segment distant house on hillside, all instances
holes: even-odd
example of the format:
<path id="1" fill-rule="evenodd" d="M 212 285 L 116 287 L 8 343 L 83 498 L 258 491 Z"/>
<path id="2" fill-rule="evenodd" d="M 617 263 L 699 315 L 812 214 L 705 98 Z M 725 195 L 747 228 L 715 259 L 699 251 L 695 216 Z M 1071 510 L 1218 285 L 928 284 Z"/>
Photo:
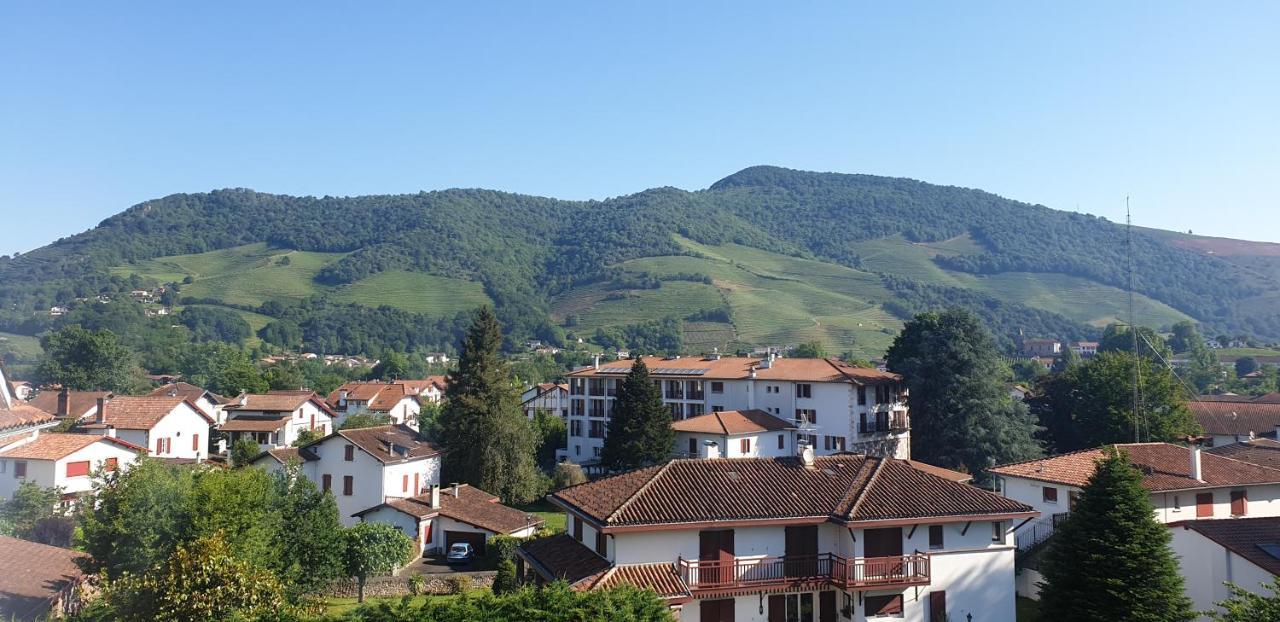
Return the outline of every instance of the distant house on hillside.
<path id="1" fill-rule="evenodd" d="M 1099 342 L 1089 341 L 1074 341 L 1069 343 L 1069 348 L 1075 351 L 1082 359 L 1089 359 L 1096 355 L 1099 347 Z"/>
<path id="2" fill-rule="evenodd" d="M 426 363 L 434 365 L 437 364 L 446 364 L 450 361 L 450 357 L 445 352 L 429 352 L 424 354 L 424 358 Z"/>
<path id="3" fill-rule="evenodd" d="M 444 375 L 433 375 L 421 380 L 403 380 L 397 381 L 405 386 L 407 391 L 418 397 L 422 403 L 437 403 L 442 400 L 448 385 L 448 377 Z"/>
<path id="4" fill-rule="evenodd" d="M 418 395 L 421 389 L 416 387 L 411 387 L 404 381 L 381 382 L 377 381 L 368 382 L 352 381 L 343 384 L 329 394 L 324 402 L 338 415 L 335 424 L 340 426 L 348 416 L 362 412 L 378 415 L 387 415 L 390 424 L 404 424 L 416 430 L 421 406 Z"/>
<path id="5" fill-rule="evenodd" d="M 1036 357 L 1058 357 L 1061 353 L 1061 342 L 1051 339 L 1030 338 L 1022 340 L 1022 351 L 1025 356 Z"/>
<path id="6" fill-rule="evenodd" d="M 1266 395 L 1257 397 L 1245 396 L 1203 396 L 1187 403 L 1188 408 L 1210 440 L 1210 446 L 1216 447 L 1250 440 L 1259 437 L 1277 438 L 1277 430 L 1280 426 L 1280 400 L 1273 401 Z"/>

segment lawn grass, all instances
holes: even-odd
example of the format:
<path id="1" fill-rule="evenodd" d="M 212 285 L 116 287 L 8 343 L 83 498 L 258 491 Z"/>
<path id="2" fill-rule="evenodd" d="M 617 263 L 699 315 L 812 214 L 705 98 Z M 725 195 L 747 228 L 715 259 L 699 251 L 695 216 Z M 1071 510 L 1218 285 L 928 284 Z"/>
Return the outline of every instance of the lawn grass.
<path id="1" fill-rule="evenodd" d="M 1280 356 L 1280 350 L 1265 348 L 1224 348 L 1213 351 L 1219 356 L 1242 357 L 1271 357 Z"/>
<path id="2" fill-rule="evenodd" d="M 530 514 L 536 515 L 544 521 L 544 527 L 554 533 L 564 533 L 566 529 L 566 518 L 563 511 L 544 499 L 541 499 L 537 501 L 517 507 L 519 509 Z"/>
<path id="3" fill-rule="evenodd" d="M 403 270 L 387 270 L 337 289 L 330 298 L 337 302 L 360 304 L 371 306 L 387 305 L 411 312 L 446 317 L 492 303 L 481 284 L 477 282 Z"/>
<path id="4" fill-rule="evenodd" d="M 329 615 L 341 615 L 357 609 L 360 605 L 355 597 L 328 597 L 323 599 L 325 613 Z M 427 595 L 410 597 L 409 603 L 415 606 L 423 604 L 429 601 L 444 602 L 458 598 L 457 594 L 447 595 Z M 371 605 L 382 602 L 397 604 L 401 602 L 404 597 L 367 597 L 364 604 Z M 489 591 L 486 589 L 476 589 L 469 593 L 476 595 Z"/>
<path id="5" fill-rule="evenodd" d="M 14 361 L 21 364 L 33 364 L 40 358 L 43 352 L 38 338 L 30 336 L 0 332 L 0 355 L 11 355 Z"/>

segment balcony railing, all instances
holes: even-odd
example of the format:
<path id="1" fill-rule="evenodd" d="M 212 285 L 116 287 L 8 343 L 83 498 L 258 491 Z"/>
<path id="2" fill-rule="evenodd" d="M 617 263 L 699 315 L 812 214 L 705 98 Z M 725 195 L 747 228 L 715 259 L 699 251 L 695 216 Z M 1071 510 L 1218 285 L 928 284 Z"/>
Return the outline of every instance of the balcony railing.
<path id="1" fill-rule="evenodd" d="M 1018 530 L 1015 537 L 1016 549 L 1020 552 L 1027 551 L 1046 541 L 1069 516 L 1069 512 L 1063 512 L 1042 518 Z"/>
<path id="2" fill-rule="evenodd" d="M 859 423 L 859 432 L 862 434 L 870 434 L 907 431 L 909 428 L 908 419 L 904 416 L 894 416 L 887 419 L 871 420 Z"/>
<path id="3" fill-rule="evenodd" d="M 677 565 L 682 579 L 694 592 L 701 592 L 758 587 L 775 587 L 802 584 L 830 584 L 844 589 L 922 585 L 930 583 L 930 558 L 926 552 L 902 556 L 869 558 L 847 558 L 832 554 L 773 557 L 736 557 L 730 560 L 707 561 L 679 559 Z"/>

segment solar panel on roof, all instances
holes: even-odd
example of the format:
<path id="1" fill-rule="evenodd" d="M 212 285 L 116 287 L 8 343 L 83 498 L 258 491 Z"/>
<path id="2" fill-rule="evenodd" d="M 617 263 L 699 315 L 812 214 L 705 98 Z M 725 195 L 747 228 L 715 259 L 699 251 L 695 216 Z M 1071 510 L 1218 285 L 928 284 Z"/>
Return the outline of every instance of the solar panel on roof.
<path id="1" fill-rule="evenodd" d="M 1262 551 L 1275 558 L 1280 559 L 1280 544 L 1274 543 L 1263 543 L 1255 545 Z"/>
<path id="2" fill-rule="evenodd" d="M 651 374 L 664 375 L 702 375 L 708 372 L 706 369 L 687 368 L 656 368 L 649 371 Z"/>

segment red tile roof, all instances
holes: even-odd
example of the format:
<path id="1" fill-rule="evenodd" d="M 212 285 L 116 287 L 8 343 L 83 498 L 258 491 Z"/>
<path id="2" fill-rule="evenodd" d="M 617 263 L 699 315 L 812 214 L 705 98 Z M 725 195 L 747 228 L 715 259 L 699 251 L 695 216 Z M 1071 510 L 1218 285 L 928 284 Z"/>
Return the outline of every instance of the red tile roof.
<path id="1" fill-rule="evenodd" d="M 1263 467 L 1202 451 L 1201 466 L 1203 482 L 1190 477 L 1190 455 L 1187 447 L 1164 443 L 1116 444 L 1115 446 L 1129 454 L 1130 460 L 1144 473 L 1143 486 L 1152 492 L 1255 484 L 1280 483 L 1280 470 Z M 1043 481 L 1082 488 L 1095 470 L 1095 462 L 1104 456 L 1102 448 L 1094 448 L 1041 459 L 998 466 L 990 470 L 998 475 Z"/>
<path id="2" fill-rule="evenodd" d="M 163 385 L 148 393 L 148 396 L 171 396 L 182 397 L 194 403 L 208 392 L 201 387 L 185 382 L 177 382 Z"/>
<path id="3" fill-rule="evenodd" d="M 791 429 L 796 427 L 793 423 L 774 416 L 762 410 L 753 410 L 712 412 L 673 422 L 672 427 L 675 431 L 680 432 L 726 435 L 746 434 Z"/>
<path id="4" fill-rule="evenodd" d="M 551 495 L 550 500 L 608 527 L 801 518 L 846 522 L 951 518 L 964 516 L 1033 515 L 1032 507 L 919 469 L 905 461 L 848 454 L 815 458 L 814 467 L 806 467 L 796 458 L 770 458 L 719 460 L 677 460 L 567 488 Z"/>
<path id="5" fill-rule="evenodd" d="M 266 394 L 250 394 L 239 396 L 245 402 L 241 404 L 240 399 L 233 399 L 225 408 L 231 411 L 294 412 L 309 401 L 313 402 L 322 410 L 332 414 L 330 409 L 315 393 L 308 391 L 273 391 Z"/>
<path id="6" fill-rule="evenodd" d="M 85 557 L 83 553 L 0 535 L 0 566 L 9 570 L 0 573 L 0 614 L 4 619 L 29 620 L 44 619 L 49 613 L 54 601 L 61 591 L 82 579 L 83 574 L 74 560 Z"/>
<path id="7" fill-rule="evenodd" d="M 335 436 L 343 437 L 383 463 L 391 463 L 409 461 L 439 455 L 441 449 L 433 443 L 421 439 L 416 431 L 403 425 L 386 425 L 373 427 L 344 430 L 339 430 L 324 439 L 316 441 L 312 445 L 322 443 Z"/>
<path id="8" fill-rule="evenodd" d="M 356 517 L 382 507 L 389 507 L 419 519 L 440 515 L 498 534 L 510 534 L 545 523 L 541 518 L 499 503 L 497 497 L 477 488 L 464 484 L 459 486 L 455 498 L 453 487 L 440 490 L 440 507 L 432 507 L 430 493 L 407 498 L 393 498 L 380 505 L 357 512 Z"/>
<path id="9" fill-rule="evenodd" d="M 1169 527 L 1174 529 L 1181 528 L 1195 531 L 1242 557 L 1273 575 L 1280 575 L 1280 559 L 1259 547 L 1265 544 L 1280 548 L 1280 517 L 1266 517 L 1264 518 L 1239 518 L 1227 520 L 1194 520 L 1171 523 Z"/>
<path id="10" fill-rule="evenodd" d="M 28 427 L 52 423 L 56 419 L 53 415 L 47 412 L 19 401 L 14 403 L 11 408 L 6 408 L 0 402 L 0 430 Z"/>
<path id="11" fill-rule="evenodd" d="M 119 396 L 105 402 L 105 424 L 98 423 L 96 419 L 84 427 L 91 429 L 112 426 L 118 429 L 137 430 L 150 430 L 165 417 L 185 405 L 211 425 L 215 422 L 211 418 L 184 397 L 156 396 L 133 397 L 129 396 Z"/>
<path id="12" fill-rule="evenodd" d="M 562 580 L 575 587 L 581 582 L 597 579 L 610 569 L 610 562 L 565 533 L 549 537 L 526 541 L 517 550 L 519 555 L 528 561 L 533 568 L 546 578 L 553 580 Z"/>
<path id="13" fill-rule="evenodd" d="M 605 589 L 624 584 L 628 584 L 638 588 L 652 590 L 665 600 L 677 602 L 686 602 L 692 599 L 692 595 L 688 587 L 679 575 L 674 564 L 668 563 L 653 563 L 651 564 L 635 564 L 615 566 L 591 582 L 589 589 Z"/>
<path id="14" fill-rule="evenodd" d="M 1248 436 L 1250 434 L 1274 436 L 1276 428 L 1280 423 L 1280 403 L 1223 401 L 1190 401 L 1187 406 L 1207 435 L 1218 435 Z"/>
<path id="15" fill-rule="evenodd" d="M 41 432 L 34 440 L 3 451 L 0 455 L 6 458 L 34 460 L 58 460 L 66 457 L 97 442 L 104 442 L 114 444 L 136 452 L 146 451 L 140 447 L 116 438 L 92 434 L 48 433 Z"/>
<path id="16" fill-rule="evenodd" d="M 95 408 L 98 399 L 111 397 L 112 393 L 108 391 L 69 391 L 69 398 L 68 415 L 81 416 Z M 55 389 L 42 390 L 29 400 L 29 404 L 45 412 L 56 415 L 58 414 L 59 390 Z"/>
<path id="17" fill-rule="evenodd" d="M 713 358 L 690 357 L 670 358 L 648 356 L 640 358 L 654 376 L 689 377 L 712 380 L 749 379 L 754 368 L 757 379 L 810 382 L 839 382 L 860 385 L 901 381 L 897 374 L 853 366 L 837 359 L 814 359 L 780 358 L 771 362 L 749 357 L 729 357 Z M 573 371 L 568 376 L 581 377 L 597 376 L 620 377 L 634 364 L 630 358 L 600 364 L 598 371 L 594 366 Z"/>
<path id="18" fill-rule="evenodd" d="M 1212 454 L 1241 461 L 1260 466 L 1276 469 L 1280 469 L 1280 442 L 1269 439 L 1253 439 L 1253 440 L 1210 448 L 1204 451 Z"/>
<path id="19" fill-rule="evenodd" d="M 266 418 L 235 416 L 219 426 L 219 430 L 226 432 L 272 432 L 281 429 L 290 422 L 290 416 L 286 414 L 276 418 Z"/>

